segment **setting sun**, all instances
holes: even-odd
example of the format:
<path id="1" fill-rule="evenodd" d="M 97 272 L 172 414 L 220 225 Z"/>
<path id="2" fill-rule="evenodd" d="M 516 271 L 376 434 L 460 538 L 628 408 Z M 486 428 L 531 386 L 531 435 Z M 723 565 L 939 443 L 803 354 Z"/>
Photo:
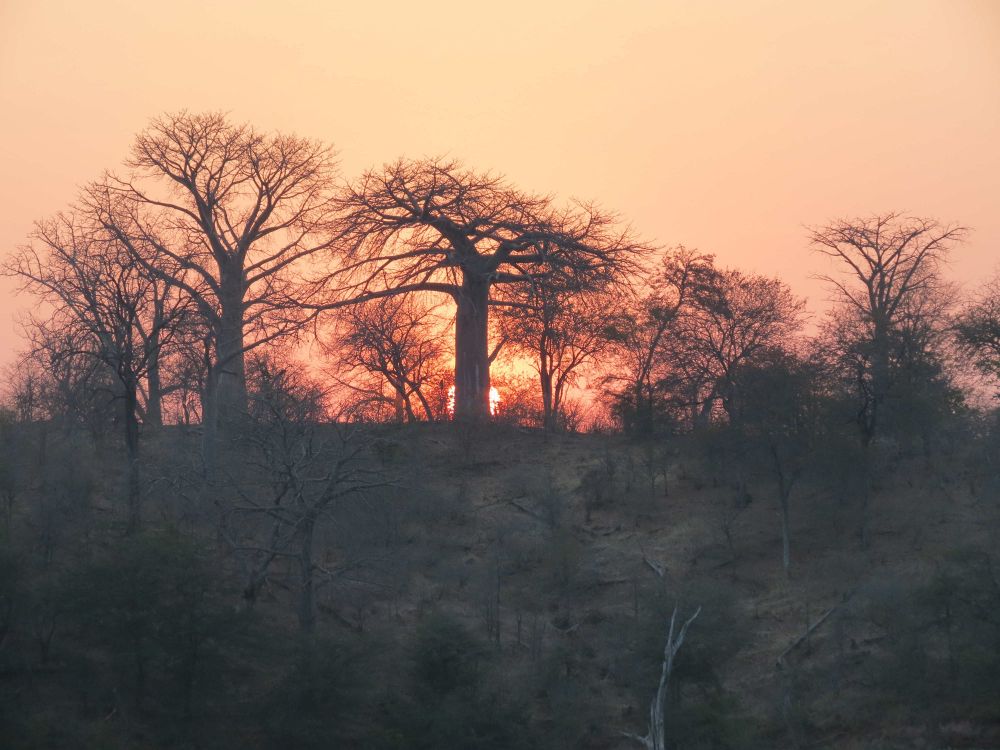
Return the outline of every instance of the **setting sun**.
<path id="1" fill-rule="evenodd" d="M 501 401 L 499 392 L 497 388 L 491 386 L 489 393 L 489 412 L 492 417 L 498 414 L 500 402 Z M 455 388 L 453 384 L 448 390 L 448 400 L 447 409 L 450 417 L 454 417 L 455 407 Z"/>

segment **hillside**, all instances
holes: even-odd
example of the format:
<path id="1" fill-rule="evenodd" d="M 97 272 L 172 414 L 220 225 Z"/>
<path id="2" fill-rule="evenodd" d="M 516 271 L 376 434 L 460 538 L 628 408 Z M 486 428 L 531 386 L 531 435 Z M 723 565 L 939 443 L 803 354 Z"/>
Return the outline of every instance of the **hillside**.
<path id="1" fill-rule="evenodd" d="M 172 697 L 172 651 L 152 634 L 144 688 L 150 705 L 130 707 L 124 696 L 135 692 L 134 648 L 108 651 L 87 612 L 101 605 L 99 572 L 134 581 L 138 591 L 159 591 L 164 571 L 141 572 L 143 561 L 172 560 L 180 547 L 138 552 L 136 572 L 112 566 L 123 542 L 108 474 L 87 475 L 90 502 L 51 523 L 49 559 L 38 556 L 46 532 L 35 504 L 46 501 L 38 488 L 19 493 L 9 525 L 4 602 L 10 602 L 3 642 L 3 715 L 14 747 L 446 747 L 460 739 L 406 738 L 414 716 L 442 710 L 449 726 L 477 715 L 476 747 L 637 748 L 622 732 L 644 734 L 670 615 L 675 603 L 684 617 L 701 607 L 678 657 L 667 708 L 668 737 L 678 747 L 988 748 L 1000 746 L 997 667 L 1000 663 L 1000 592 L 996 568 L 996 527 L 1000 516 L 995 481 L 971 443 L 946 456 L 895 455 L 869 502 L 866 546 L 858 538 L 860 503 L 841 470 L 802 481 L 791 494 L 791 571 L 783 574 L 777 495 L 762 466 L 733 480 L 731 465 L 695 436 L 644 442 L 610 435 L 548 435 L 528 430 L 417 425 L 375 428 L 363 434 L 366 455 L 388 486 L 340 504 L 317 541 L 319 566 L 332 574 L 316 592 L 317 624 L 306 642 L 296 636 L 295 559 L 276 560 L 251 607 L 239 595 L 247 567 L 214 529 L 208 495 L 179 491 L 184 482 L 150 481 L 148 536 L 165 532 L 194 543 L 211 573 L 211 629 L 203 631 L 183 700 Z M 414 683 L 427 652 L 445 648 L 451 667 L 469 661 L 472 676 L 433 699 Z M 194 437 L 170 429 L 153 440 L 148 451 L 162 479 L 179 470 L 176 457 L 193 451 Z M 49 645 L 38 602 L 52 590 Z M 524 733 L 499 733 L 489 722 L 523 725 Z M 308 679 L 303 679 L 300 648 L 307 648 Z M 98 619 L 107 628 L 110 603 Z"/>

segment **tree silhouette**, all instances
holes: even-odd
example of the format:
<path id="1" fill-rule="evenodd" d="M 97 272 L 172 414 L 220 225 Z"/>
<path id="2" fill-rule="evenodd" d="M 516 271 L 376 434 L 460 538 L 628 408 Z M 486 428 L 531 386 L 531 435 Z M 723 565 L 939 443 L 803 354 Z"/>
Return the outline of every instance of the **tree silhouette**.
<path id="1" fill-rule="evenodd" d="M 211 448 L 218 425 L 247 412 L 244 357 L 246 352 L 299 329 L 309 318 L 306 278 L 308 261 L 337 242 L 334 217 L 336 166 L 332 149 L 318 142 L 284 134 L 263 135 L 248 125 L 231 124 L 223 115 L 180 112 L 157 119 L 135 139 L 127 177 L 111 175 L 87 191 L 86 202 L 148 273 L 188 294 L 210 333 L 210 352 L 202 415 L 207 446 Z M 149 255 L 150 248 L 171 263 L 166 268 Z"/>
<path id="2" fill-rule="evenodd" d="M 493 286 L 523 284 L 542 279 L 570 279 L 577 284 L 595 283 L 632 271 L 635 257 L 647 248 L 626 229 L 618 228 L 616 217 L 584 202 L 557 209 L 551 198 L 534 196 L 515 189 L 499 177 L 466 169 L 456 161 L 434 160 L 402 160 L 367 173 L 349 189 L 340 204 L 347 227 L 344 261 L 326 283 L 338 295 L 326 305 L 327 309 L 369 299 L 418 291 L 446 294 L 455 301 L 455 419 L 480 420 L 489 418 L 490 356 L 488 337 L 490 305 L 501 304 L 490 294 Z"/>
<path id="3" fill-rule="evenodd" d="M 838 342 L 855 353 L 854 360 L 861 365 L 856 378 L 861 399 L 858 421 L 865 444 L 870 443 L 880 428 L 881 411 L 889 391 L 893 375 L 893 340 L 906 323 L 912 328 L 912 314 L 942 289 L 940 267 L 952 246 L 963 239 L 968 230 L 956 225 L 944 225 L 932 219 L 909 217 L 897 212 L 837 222 L 811 230 L 812 246 L 817 251 L 839 263 L 841 274 L 818 276 L 829 284 L 842 308 L 841 321 L 853 321 L 836 327 Z"/>

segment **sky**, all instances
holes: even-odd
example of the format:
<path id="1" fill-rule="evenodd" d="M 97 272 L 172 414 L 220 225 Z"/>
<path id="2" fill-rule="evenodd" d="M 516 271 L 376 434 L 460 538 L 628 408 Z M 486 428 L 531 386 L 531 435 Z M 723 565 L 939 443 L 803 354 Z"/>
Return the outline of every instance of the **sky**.
<path id="1" fill-rule="evenodd" d="M 479 2 L 204 1 L 0 0 L 0 256 L 24 242 L 34 222 L 68 206 L 80 186 L 121 164 L 136 133 L 158 114 L 179 109 L 225 111 L 235 121 L 323 140 L 336 146 L 345 178 L 399 157 L 450 155 L 475 168 L 499 172 L 527 191 L 592 200 L 621 214 L 642 236 L 664 246 L 682 244 L 715 254 L 720 264 L 783 277 L 818 312 L 826 293 L 813 275 L 829 269 L 808 247 L 807 228 L 837 218 L 899 210 L 972 227 L 968 241 L 954 252 L 949 274 L 971 289 L 1000 264 L 1000 0 L 719 0 Z M 31 302 L 14 296 L 14 282 L 0 278 L 0 363 L 10 363 L 19 344 L 15 319 Z"/>

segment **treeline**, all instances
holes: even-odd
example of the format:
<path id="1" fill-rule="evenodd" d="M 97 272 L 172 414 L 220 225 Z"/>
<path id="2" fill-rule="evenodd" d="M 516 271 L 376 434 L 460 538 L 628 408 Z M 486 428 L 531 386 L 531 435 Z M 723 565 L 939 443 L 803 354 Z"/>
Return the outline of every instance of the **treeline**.
<path id="1" fill-rule="evenodd" d="M 883 425 L 912 410 L 900 398 L 940 399 L 953 385 L 948 360 L 969 355 L 987 376 L 996 374 L 996 284 L 963 306 L 941 272 L 947 255 L 967 234 L 963 227 L 893 213 L 834 222 L 809 232 L 812 246 L 835 301 L 814 338 L 801 335 L 805 304 L 780 280 L 717 266 L 712 256 L 683 248 L 661 249 L 640 240 L 615 215 L 585 202 L 564 204 L 519 190 L 499 177 L 439 159 L 400 160 L 344 182 L 330 146 L 294 136 L 265 134 L 216 114 L 161 116 L 137 137 L 123 168 L 87 185 L 71 207 L 37 224 L 28 245 L 8 255 L 4 268 L 38 301 L 24 321 L 28 350 L 14 371 L 9 397 L 28 421 L 74 410 L 77 421 L 112 420 L 121 424 L 130 453 L 137 452 L 139 424 L 201 423 L 208 462 L 219 429 L 247 412 L 247 358 L 295 365 L 288 352 L 312 340 L 325 355 L 306 369 L 335 393 L 336 416 L 364 420 L 486 419 L 491 415 L 491 364 L 503 390 L 499 400 L 507 417 L 553 430 L 614 423 L 629 430 L 689 429 L 738 414 L 743 374 L 790 357 L 823 369 L 823 390 L 852 400 L 858 426 L 869 442 Z"/>

